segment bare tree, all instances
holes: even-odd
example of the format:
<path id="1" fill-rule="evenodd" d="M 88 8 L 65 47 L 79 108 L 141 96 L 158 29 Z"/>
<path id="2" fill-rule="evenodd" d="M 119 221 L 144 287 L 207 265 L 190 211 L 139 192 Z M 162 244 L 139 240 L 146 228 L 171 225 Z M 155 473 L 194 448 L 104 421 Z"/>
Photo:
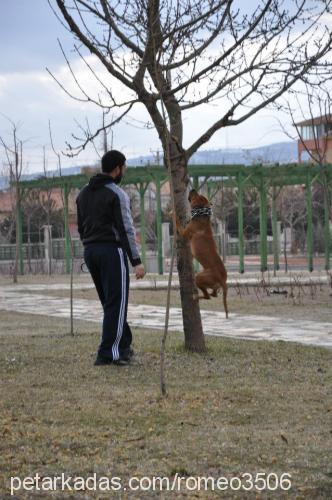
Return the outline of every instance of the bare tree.
<path id="1" fill-rule="evenodd" d="M 65 238 L 69 237 L 69 241 L 70 245 L 69 247 L 71 256 L 70 265 L 70 334 L 74 336 L 74 314 L 73 310 L 74 298 L 73 286 L 74 282 L 74 264 L 75 254 L 73 240 L 68 227 L 67 229 L 68 233 L 65 232 L 64 236 Z M 62 177 L 62 168 L 61 155 L 56 149 L 54 145 L 52 130 L 50 119 L 49 121 L 49 134 L 51 146 L 53 152 L 57 159 L 57 164 L 59 176 Z M 64 192 L 61 188 L 60 190 L 64 215 L 66 218 L 65 210 L 66 204 Z"/>
<path id="2" fill-rule="evenodd" d="M 7 118 L 10 124 L 11 130 L 11 138 L 7 141 L 2 137 L 0 135 L 0 145 L 2 145 L 6 159 L 6 165 L 9 175 L 8 175 L 13 195 L 13 211 L 15 214 L 15 226 L 16 230 L 15 241 L 16 242 L 15 257 L 13 272 L 13 282 L 17 284 L 19 257 L 22 243 L 21 224 L 21 209 L 23 194 L 19 186 L 19 182 L 21 178 L 23 169 L 23 141 L 19 139 L 18 134 L 19 125 L 13 122 L 11 119 Z"/>
<path id="3" fill-rule="evenodd" d="M 327 154 L 328 142 L 331 137 L 332 129 L 332 101 L 330 91 L 326 85 L 317 87 L 312 87 L 305 83 L 304 90 L 300 93 L 296 93 L 294 97 L 295 99 L 293 103 L 287 100 L 287 107 L 290 118 L 296 134 L 289 133 L 281 123 L 283 130 L 290 139 L 299 141 L 302 150 L 306 152 L 311 162 L 323 166 L 327 163 Z M 299 156 L 299 162 L 301 162 L 300 154 Z M 299 111 L 301 117 L 299 119 Z"/>
<path id="4" fill-rule="evenodd" d="M 28 271 L 32 273 L 31 258 L 31 230 L 32 222 L 34 219 L 36 214 L 40 208 L 39 199 L 40 201 L 40 192 L 39 188 L 34 190 L 29 190 L 27 194 L 24 199 L 22 210 L 25 216 L 27 227 L 27 249 L 28 267 Z"/>
<path id="5" fill-rule="evenodd" d="M 100 93 L 96 96 L 89 95 L 75 73 L 65 53 L 66 62 L 80 94 L 74 96 L 69 90 L 64 89 L 71 97 L 107 108 L 118 108 L 118 116 L 108 124 L 109 127 L 123 118 L 131 119 L 129 113 L 137 103 L 143 104 L 160 139 L 165 159 L 169 158 L 176 212 L 182 221 L 188 217 L 187 189 L 189 181 L 187 165 L 192 155 L 220 129 L 242 123 L 263 108 L 273 105 L 280 106 L 279 98 L 301 80 L 309 82 L 329 78 L 330 69 L 326 57 L 331 48 L 331 33 L 323 24 L 323 15 L 329 12 L 332 0 L 291 0 L 287 4 L 282 0 L 265 0 L 253 3 L 256 7 L 233 0 L 127 0 L 111 2 L 104 0 L 49 0 L 51 6 L 63 23 L 74 35 L 77 42 L 75 49 L 77 54 L 91 71 L 92 76 L 100 86 Z M 177 248 L 177 265 L 179 274 L 186 348 L 202 352 L 205 347 L 198 302 L 193 301 L 194 277 L 189 246 L 179 237 Z M 218 104 L 218 118 L 197 138 L 185 146 L 184 141 L 183 116 L 196 108 L 202 113 L 207 104 Z M 110 76 L 110 82 L 101 79 L 84 53 L 84 48 L 98 59 Z M 70 154 L 77 154 L 103 129 L 98 129 L 76 147 L 68 145 Z M 114 79 L 122 84 L 122 91 L 114 92 Z"/>
<path id="6" fill-rule="evenodd" d="M 315 229 L 317 244 L 321 249 L 323 246 L 322 242 L 325 238 L 325 250 L 330 248 L 331 235 L 328 222 L 332 221 L 332 205 L 331 194 L 332 186 L 330 177 L 326 168 L 326 164 L 330 162 L 329 154 L 332 141 L 332 103 L 330 87 L 330 81 L 324 85 L 316 86 L 310 86 L 305 82 L 303 94 L 295 94 L 295 105 L 288 100 L 287 102 L 288 112 L 295 131 L 295 136 L 286 131 L 285 127 L 281 126 L 288 137 L 298 140 L 299 162 L 301 162 L 302 157 L 301 153 L 306 152 L 308 157 L 311 162 L 318 165 L 320 169 L 320 177 L 319 182 L 312 186 L 308 187 L 312 192 L 315 210 L 314 211 L 316 220 Z M 325 231 L 322 230 L 321 221 L 319 221 L 319 213 L 322 208 L 325 213 Z M 326 269 L 329 270 L 329 251 L 326 254 Z"/>

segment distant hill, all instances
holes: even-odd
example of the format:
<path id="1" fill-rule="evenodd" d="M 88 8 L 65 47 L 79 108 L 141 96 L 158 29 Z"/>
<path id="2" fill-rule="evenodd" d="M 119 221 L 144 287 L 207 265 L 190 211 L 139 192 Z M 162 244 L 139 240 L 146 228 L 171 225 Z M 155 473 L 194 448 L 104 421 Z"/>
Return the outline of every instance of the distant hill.
<path id="1" fill-rule="evenodd" d="M 297 141 L 293 142 L 283 142 L 261 147 L 248 149 L 242 148 L 223 149 L 211 150 L 201 150 L 194 154 L 190 161 L 190 164 L 237 164 L 250 165 L 259 163 L 266 164 L 274 164 L 297 163 Z M 154 155 L 148 155 L 129 159 L 127 162 L 129 166 L 138 166 L 157 163 Z"/>
<path id="2" fill-rule="evenodd" d="M 297 144 L 294 140 L 293 142 L 283 142 L 261 147 L 248 149 L 241 148 L 209 150 L 199 150 L 191 159 L 190 164 L 237 164 L 250 165 L 259 163 L 266 164 L 274 164 L 297 163 Z M 128 166 L 143 166 L 156 164 L 156 158 L 152 155 L 147 155 L 128 159 L 127 162 Z M 79 174 L 85 165 L 80 165 L 82 166 L 62 168 L 62 176 Z M 31 180 L 45 175 L 41 172 L 22 176 L 22 180 Z M 0 177 L 0 189 L 4 189 L 8 187 L 8 179 L 5 177 Z M 49 177 L 58 176 L 58 170 L 48 172 Z M 161 156 L 160 162 L 163 161 Z"/>
<path id="3" fill-rule="evenodd" d="M 250 165 L 259 163 L 264 164 L 274 164 L 293 163 L 297 162 L 297 142 L 285 142 L 273 144 L 267 146 L 249 149 L 232 149 L 199 151 L 192 157 L 191 164 L 203 164 L 207 163 L 214 164 L 239 164 Z"/>
<path id="4" fill-rule="evenodd" d="M 72 167 L 64 168 L 62 170 L 62 175 L 65 176 L 71 175 L 75 175 L 80 173 L 82 168 L 87 165 L 81 166 Z M 44 172 L 37 172 L 35 173 L 22 175 L 22 176 L 21 180 L 25 181 L 37 179 L 41 177 L 44 177 Z M 7 176 L 1 176 L 0 179 L 0 190 L 6 189 L 9 185 Z M 47 172 L 47 177 L 51 177 L 49 178 L 55 177 L 59 175 L 59 171 L 57 170 L 52 170 Z"/>

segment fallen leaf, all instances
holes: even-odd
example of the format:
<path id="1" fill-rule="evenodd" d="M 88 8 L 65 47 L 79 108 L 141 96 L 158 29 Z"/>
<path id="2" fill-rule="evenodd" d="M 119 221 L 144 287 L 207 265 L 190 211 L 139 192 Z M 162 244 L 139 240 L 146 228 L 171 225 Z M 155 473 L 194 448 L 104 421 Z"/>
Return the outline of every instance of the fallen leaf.
<path id="1" fill-rule="evenodd" d="M 282 434 L 280 436 L 283 441 L 288 445 L 288 441 L 286 437 Z"/>

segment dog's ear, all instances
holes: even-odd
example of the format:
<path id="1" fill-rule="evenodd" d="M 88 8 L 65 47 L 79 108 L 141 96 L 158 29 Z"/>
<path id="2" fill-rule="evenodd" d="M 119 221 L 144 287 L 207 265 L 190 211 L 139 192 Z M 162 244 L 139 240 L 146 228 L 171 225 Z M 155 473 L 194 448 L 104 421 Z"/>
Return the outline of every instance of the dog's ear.
<path id="1" fill-rule="evenodd" d="M 191 202 L 191 198 L 193 194 L 197 193 L 195 189 L 191 189 L 188 196 L 188 201 Z"/>
<path id="2" fill-rule="evenodd" d="M 210 203 L 208 199 L 203 195 L 200 195 L 200 199 L 202 203 L 210 205 Z"/>

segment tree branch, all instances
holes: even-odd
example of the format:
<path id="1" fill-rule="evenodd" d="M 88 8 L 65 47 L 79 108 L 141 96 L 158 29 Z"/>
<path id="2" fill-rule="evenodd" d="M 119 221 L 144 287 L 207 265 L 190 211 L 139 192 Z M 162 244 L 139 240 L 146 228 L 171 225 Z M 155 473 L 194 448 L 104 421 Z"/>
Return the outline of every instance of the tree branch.
<path id="1" fill-rule="evenodd" d="M 235 110 L 239 103 L 231 107 L 229 111 L 219 120 L 216 122 L 189 147 L 186 152 L 187 160 L 205 143 L 208 142 L 215 132 L 226 126 L 233 126 L 242 123 L 262 109 L 274 102 L 297 82 L 303 75 L 307 73 L 308 69 L 313 66 L 317 60 L 325 54 L 327 47 L 325 46 L 319 53 L 306 64 L 303 67 L 300 73 L 292 78 L 287 82 L 287 74 L 284 80 L 284 83 L 280 89 L 272 96 L 253 108 L 247 113 L 236 119 L 231 119 Z M 255 85 L 256 89 L 257 85 Z"/>
<path id="2" fill-rule="evenodd" d="M 63 16 L 70 28 L 72 32 L 76 34 L 80 41 L 89 49 L 91 53 L 97 56 L 97 57 L 111 74 L 120 81 L 126 86 L 132 90 L 134 90 L 133 83 L 126 78 L 119 72 L 113 66 L 106 58 L 92 43 L 82 32 L 72 17 L 69 13 L 65 5 L 65 0 L 55 0 Z"/>

